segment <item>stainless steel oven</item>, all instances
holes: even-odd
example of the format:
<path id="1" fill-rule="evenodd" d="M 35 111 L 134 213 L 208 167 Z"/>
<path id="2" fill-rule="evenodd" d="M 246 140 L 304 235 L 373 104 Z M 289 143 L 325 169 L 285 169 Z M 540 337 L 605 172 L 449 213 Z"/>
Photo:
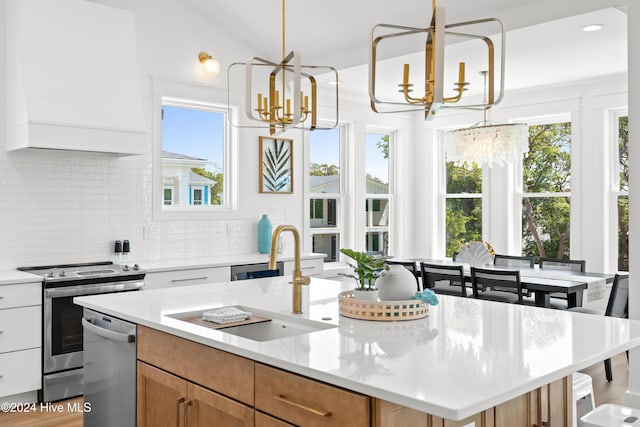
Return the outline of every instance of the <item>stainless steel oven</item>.
<path id="1" fill-rule="evenodd" d="M 41 275 L 43 279 L 43 306 L 42 387 L 39 397 L 42 402 L 49 402 L 83 394 L 83 328 L 82 323 L 83 309 L 72 302 L 74 297 L 118 292 L 137 291 L 144 287 L 144 272 L 139 269 L 137 265 L 131 268 L 106 262 L 83 264 L 20 268 L 20 270 Z"/>

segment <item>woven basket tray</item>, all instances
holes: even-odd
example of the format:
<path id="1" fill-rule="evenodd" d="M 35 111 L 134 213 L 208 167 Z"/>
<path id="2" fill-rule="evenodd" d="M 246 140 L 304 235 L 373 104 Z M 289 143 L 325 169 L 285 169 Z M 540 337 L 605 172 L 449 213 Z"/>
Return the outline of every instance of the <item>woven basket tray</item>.
<path id="1" fill-rule="evenodd" d="M 365 320 L 388 321 L 413 320 L 422 318 L 428 316 L 428 305 L 425 301 L 417 300 L 389 301 L 369 301 L 355 299 L 353 291 L 346 291 L 339 294 L 339 313 L 344 316 L 357 319 Z"/>

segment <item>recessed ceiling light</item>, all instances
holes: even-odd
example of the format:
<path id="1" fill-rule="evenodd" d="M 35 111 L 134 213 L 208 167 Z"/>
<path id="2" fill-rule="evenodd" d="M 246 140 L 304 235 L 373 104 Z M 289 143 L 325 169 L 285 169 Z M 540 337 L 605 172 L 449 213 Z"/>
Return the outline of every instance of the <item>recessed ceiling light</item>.
<path id="1" fill-rule="evenodd" d="M 604 25 L 600 24 L 590 24 L 592 25 L 587 25 L 582 27 L 582 30 L 585 32 L 593 32 L 602 30 L 604 27 Z"/>

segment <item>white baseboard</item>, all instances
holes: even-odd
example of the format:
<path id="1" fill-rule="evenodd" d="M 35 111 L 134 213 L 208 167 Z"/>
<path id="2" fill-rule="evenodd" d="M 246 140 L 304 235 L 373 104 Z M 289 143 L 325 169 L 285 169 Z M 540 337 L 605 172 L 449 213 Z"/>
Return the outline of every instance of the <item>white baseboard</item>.
<path id="1" fill-rule="evenodd" d="M 0 403 L 30 403 L 37 402 L 37 391 L 28 392 L 11 395 L 0 397 Z"/>

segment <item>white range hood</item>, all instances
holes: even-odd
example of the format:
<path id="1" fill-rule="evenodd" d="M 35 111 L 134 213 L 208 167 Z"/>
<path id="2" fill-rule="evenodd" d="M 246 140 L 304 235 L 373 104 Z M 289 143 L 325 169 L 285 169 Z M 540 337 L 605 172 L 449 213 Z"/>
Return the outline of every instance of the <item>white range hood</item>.
<path id="1" fill-rule="evenodd" d="M 134 16 L 131 12 L 82 0 L 7 0 L 7 150 L 35 148 L 74 150 L 128 154 L 144 154 L 146 145 L 146 128 L 137 65 L 135 27 Z"/>

